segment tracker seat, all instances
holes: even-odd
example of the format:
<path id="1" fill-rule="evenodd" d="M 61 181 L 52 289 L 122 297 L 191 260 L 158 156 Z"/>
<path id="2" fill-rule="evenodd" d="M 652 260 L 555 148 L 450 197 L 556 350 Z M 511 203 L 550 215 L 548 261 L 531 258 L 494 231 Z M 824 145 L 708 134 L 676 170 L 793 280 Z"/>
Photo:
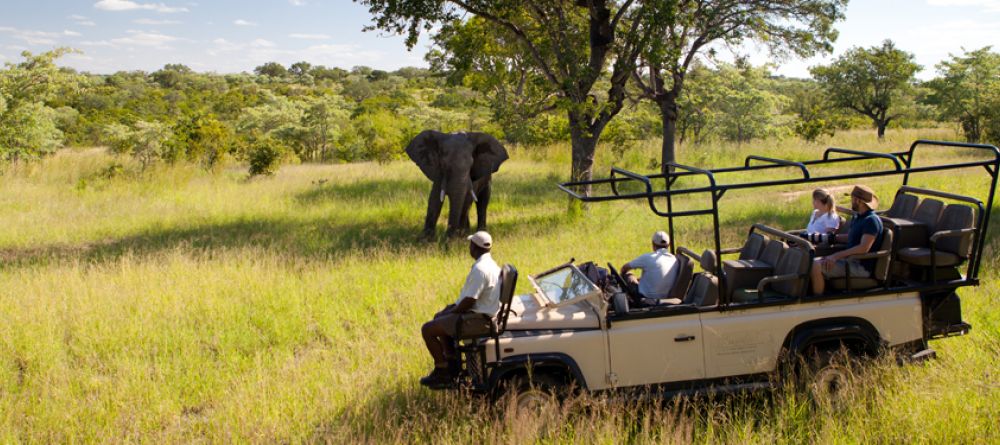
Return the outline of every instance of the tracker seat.
<path id="1" fill-rule="evenodd" d="M 902 248 L 897 252 L 898 260 L 911 265 L 929 267 L 948 267 L 957 266 L 964 262 L 969 257 L 975 231 L 974 224 L 974 212 L 971 207 L 960 204 L 951 204 L 944 208 L 939 221 L 933 226 L 935 230 L 927 240 L 928 247 L 908 247 Z"/>

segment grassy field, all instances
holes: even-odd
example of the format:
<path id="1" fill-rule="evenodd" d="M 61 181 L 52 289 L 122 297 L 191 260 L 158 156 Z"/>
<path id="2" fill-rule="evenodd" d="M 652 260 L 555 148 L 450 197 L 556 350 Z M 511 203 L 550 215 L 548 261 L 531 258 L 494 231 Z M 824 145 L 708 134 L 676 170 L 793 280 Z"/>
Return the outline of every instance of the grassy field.
<path id="1" fill-rule="evenodd" d="M 0 442 L 184 442 L 330 442 L 517 443 L 532 442 L 663 443 L 1000 443 L 1000 297 L 997 267 L 997 229 L 992 231 L 983 266 L 984 286 L 962 290 L 964 317 L 975 327 L 969 336 L 934 342 L 940 359 L 921 366 L 878 365 L 859 375 L 843 406 L 814 405 L 794 391 L 715 399 L 641 403 L 593 397 L 537 417 L 514 416 L 504 405 L 424 390 L 416 382 L 431 366 L 418 335 L 420 324 L 456 295 L 470 263 L 464 241 L 417 242 L 429 184 L 412 163 L 285 166 L 275 177 L 249 180 L 237 169 L 213 175 L 190 167 L 165 167 L 143 174 L 108 174 L 115 159 L 98 150 L 76 150 L 0 175 Z M 530 274 L 570 259 L 624 262 L 648 247 L 648 235 L 666 224 L 642 203 L 597 203 L 581 216 L 566 216 L 567 202 L 553 184 L 569 175 L 568 146 L 516 150 L 496 179 L 491 218 L 496 258 Z M 824 144 L 770 140 L 743 146 L 688 147 L 681 152 L 681 162 L 703 166 L 737 165 L 748 152 L 802 160 L 819 156 L 823 145 L 890 151 L 902 150 L 916 137 L 956 139 L 951 130 L 893 131 L 885 143 L 875 142 L 874 131 L 845 133 Z M 806 223 L 810 186 L 727 194 L 722 215 L 725 246 L 735 245 L 753 221 L 794 229 Z M 981 169 L 967 172 L 917 175 L 911 183 L 985 197 L 989 182 Z M 603 149 L 595 171 L 602 175 L 613 164 L 646 171 L 658 145 L 652 141 L 619 160 Z M 692 218 L 680 223 L 676 243 L 699 250 L 710 246 L 709 220 Z M 867 181 L 889 202 L 899 179 Z M 951 159 L 967 156 L 943 150 L 928 158 Z M 695 207 L 701 203 L 687 199 L 677 205 Z"/>

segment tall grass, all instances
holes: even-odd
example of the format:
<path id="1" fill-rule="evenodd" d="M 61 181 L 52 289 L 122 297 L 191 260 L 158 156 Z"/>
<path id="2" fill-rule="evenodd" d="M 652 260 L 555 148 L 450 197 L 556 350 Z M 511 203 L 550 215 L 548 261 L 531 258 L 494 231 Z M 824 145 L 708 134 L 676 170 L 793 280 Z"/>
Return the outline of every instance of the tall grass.
<path id="1" fill-rule="evenodd" d="M 543 416 L 517 415 L 503 401 L 495 405 L 467 395 L 429 392 L 415 382 L 431 367 L 418 336 L 419 324 L 455 296 L 470 262 L 463 242 L 442 239 L 430 244 L 417 241 L 430 185 L 410 163 L 289 166 L 271 178 L 248 180 L 237 168 L 213 176 L 190 167 L 166 167 L 144 174 L 108 174 L 113 158 L 93 150 L 65 153 L 0 177 L 0 380 L 0 442 L 417 442 L 840 443 L 997 443 L 1000 412 L 1000 324 L 995 232 L 983 265 L 984 286 L 962 290 L 964 316 L 974 327 L 969 336 L 934 342 L 940 358 L 927 364 L 900 368 L 885 362 L 860 373 L 844 405 L 813 404 L 793 391 L 661 402 L 631 401 L 598 395 L 547 410 Z M 621 263 L 647 248 L 649 234 L 665 225 L 641 203 L 594 204 L 582 217 L 566 217 L 566 200 L 553 185 L 568 175 L 568 145 L 544 149 L 512 148 L 512 158 L 496 177 L 490 220 L 498 258 L 529 274 L 573 258 Z M 682 147 L 681 162 L 697 165 L 739 165 L 747 152 L 796 159 L 813 157 L 825 145 L 900 151 L 915 137 L 955 138 L 944 130 L 890 132 L 888 141 L 880 144 L 868 133 L 846 133 L 825 144 L 808 145 L 797 141 L 767 141 L 744 146 Z M 809 195 L 793 187 L 727 195 L 723 210 L 725 245 L 736 245 L 751 221 L 791 228 L 805 223 Z M 926 174 L 914 178 L 914 183 L 984 197 L 987 183 L 981 170 L 964 174 Z M 595 168 L 599 174 L 614 164 L 644 171 L 659 150 L 656 140 L 618 160 L 602 148 Z M 677 244 L 699 249 L 711 246 L 709 220 L 693 218 L 678 223 Z M 870 181 L 887 201 L 899 180 Z M 699 200 L 679 200 L 678 206 L 698 206 Z M 938 160 L 962 156 L 941 150 Z"/>

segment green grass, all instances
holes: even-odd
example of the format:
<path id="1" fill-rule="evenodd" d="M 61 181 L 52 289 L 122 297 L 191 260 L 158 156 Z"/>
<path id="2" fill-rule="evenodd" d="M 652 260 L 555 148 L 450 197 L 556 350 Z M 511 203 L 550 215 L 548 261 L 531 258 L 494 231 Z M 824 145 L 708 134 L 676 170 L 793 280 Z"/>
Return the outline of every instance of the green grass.
<path id="1" fill-rule="evenodd" d="M 454 298 L 470 262 L 463 241 L 418 242 L 429 184 L 411 163 L 287 166 L 274 177 L 250 180 L 236 168 L 213 176 L 191 167 L 163 167 L 145 174 L 101 175 L 114 160 L 99 150 L 65 151 L 38 164 L 20 167 L 0 177 L 0 409 L 0 442 L 330 442 L 521 443 L 525 442 L 870 443 L 997 443 L 1000 439 L 1000 324 L 995 229 L 983 265 L 984 286 L 962 290 L 964 317 L 975 327 L 969 336 L 934 342 L 940 358 L 925 365 L 900 368 L 884 363 L 860 374 L 845 406 L 816 406 L 792 391 L 715 399 L 645 403 L 593 397 L 535 418 L 512 415 L 507 409 L 463 396 L 429 392 L 416 383 L 431 366 L 418 335 L 420 323 Z M 642 203 L 596 203 L 581 217 L 566 217 L 567 202 L 553 184 L 569 175 L 568 145 L 541 149 L 512 148 L 512 158 L 496 178 L 490 217 L 497 259 L 530 274 L 570 259 L 624 262 L 648 247 L 648 235 L 666 224 Z M 744 146 L 684 147 L 680 161 L 701 166 L 738 165 L 749 152 L 801 160 L 816 156 L 824 145 L 896 151 L 918 137 L 955 139 L 951 130 L 891 131 L 887 143 L 876 143 L 873 132 L 848 132 L 825 144 L 768 140 Z M 725 245 L 735 245 L 752 222 L 760 221 L 790 228 L 805 224 L 810 186 L 726 194 L 722 216 Z M 988 183 L 980 170 L 962 174 L 928 174 L 915 177 L 912 183 L 984 197 Z M 645 171 L 659 149 L 657 140 L 616 160 L 602 149 L 595 171 L 602 176 L 612 164 Z M 691 218 L 678 223 L 677 244 L 699 249 L 710 247 L 709 219 Z M 867 182 L 888 202 L 899 180 L 881 179 Z M 943 160 L 966 157 L 943 149 L 932 157 Z M 693 208 L 700 203 L 687 199 L 676 204 Z"/>

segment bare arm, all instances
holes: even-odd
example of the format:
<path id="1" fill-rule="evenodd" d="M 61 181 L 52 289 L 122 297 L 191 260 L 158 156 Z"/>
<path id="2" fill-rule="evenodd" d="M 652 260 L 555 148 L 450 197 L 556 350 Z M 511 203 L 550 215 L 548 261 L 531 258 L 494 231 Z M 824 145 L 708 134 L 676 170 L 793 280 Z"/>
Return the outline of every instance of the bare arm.
<path id="1" fill-rule="evenodd" d="M 476 299 L 472 297 L 463 297 L 461 301 L 451 310 L 454 313 L 459 313 L 459 314 L 463 313 L 468 312 L 475 303 Z"/>
<path id="2" fill-rule="evenodd" d="M 827 257 L 828 260 L 833 261 L 851 256 L 852 255 L 868 253 L 874 243 L 876 238 L 875 235 L 866 234 L 863 235 L 859 244 L 853 247 L 835 253 Z"/>

